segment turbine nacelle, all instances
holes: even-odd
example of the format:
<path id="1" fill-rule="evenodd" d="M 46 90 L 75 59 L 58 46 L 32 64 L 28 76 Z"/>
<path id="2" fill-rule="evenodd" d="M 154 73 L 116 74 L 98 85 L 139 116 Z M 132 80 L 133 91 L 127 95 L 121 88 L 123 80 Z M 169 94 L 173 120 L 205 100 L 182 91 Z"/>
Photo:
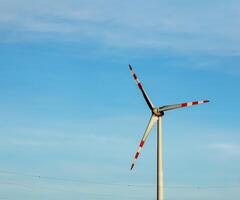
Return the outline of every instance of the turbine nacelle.
<path id="1" fill-rule="evenodd" d="M 158 117 L 160 117 L 164 115 L 164 112 L 159 109 L 161 108 L 153 108 L 152 113 L 154 115 Z"/>

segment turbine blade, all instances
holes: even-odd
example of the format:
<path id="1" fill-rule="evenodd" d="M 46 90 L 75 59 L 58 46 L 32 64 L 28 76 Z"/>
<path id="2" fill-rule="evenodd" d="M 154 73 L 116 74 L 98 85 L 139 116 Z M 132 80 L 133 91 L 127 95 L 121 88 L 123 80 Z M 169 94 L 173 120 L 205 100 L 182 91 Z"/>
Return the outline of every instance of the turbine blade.
<path id="1" fill-rule="evenodd" d="M 129 64 L 129 67 L 134 78 L 138 86 L 142 93 L 144 98 L 148 105 L 151 110 L 153 110 L 154 107 L 151 101 L 145 91 L 141 83 L 133 70 L 132 66 Z"/>
<path id="2" fill-rule="evenodd" d="M 166 111 L 180 108 L 187 107 L 200 104 L 207 103 L 210 101 L 208 100 L 204 100 L 200 101 L 197 101 L 185 103 L 170 105 L 159 107 L 158 111 L 162 112 Z"/>
<path id="3" fill-rule="evenodd" d="M 138 149 L 136 153 L 133 161 L 131 166 L 131 170 L 132 170 L 134 166 L 136 161 L 138 158 L 140 154 L 140 152 L 144 145 L 149 135 L 151 130 L 155 123 L 158 119 L 158 117 L 154 115 L 152 115 L 150 119 L 149 123 L 144 134 L 140 143 Z"/>

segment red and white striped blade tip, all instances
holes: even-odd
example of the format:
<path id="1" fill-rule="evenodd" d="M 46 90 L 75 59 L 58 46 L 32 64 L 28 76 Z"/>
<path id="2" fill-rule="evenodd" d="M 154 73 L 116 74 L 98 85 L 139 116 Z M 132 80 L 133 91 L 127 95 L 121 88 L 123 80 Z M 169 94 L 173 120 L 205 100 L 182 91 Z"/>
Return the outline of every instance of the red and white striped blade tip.
<path id="1" fill-rule="evenodd" d="M 211 102 L 208 100 L 202 100 L 204 101 L 199 101 L 189 102 L 183 103 L 182 102 L 181 107 L 186 107 L 195 105 Z"/>

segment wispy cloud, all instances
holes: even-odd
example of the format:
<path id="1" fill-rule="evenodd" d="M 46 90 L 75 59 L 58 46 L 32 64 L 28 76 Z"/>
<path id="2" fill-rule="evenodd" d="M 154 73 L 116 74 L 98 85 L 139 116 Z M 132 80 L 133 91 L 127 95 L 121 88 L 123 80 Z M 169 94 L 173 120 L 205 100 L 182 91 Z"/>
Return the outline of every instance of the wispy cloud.
<path id="1" fill-rule="evenodd" d="M 225 154 L 233 156 L 240 156 L 240 146 L 239 144 L 227 143 L 214 143 L 209 145 L 209 148 L 219 152 Z"/>
<path id="2" fill-rule="evenodd" d="M 161 49 L 171 49 L 182 52 L 193 52 L 191 51 L 203 52 L 231 54 L 238 54 L 240 50 L 239 47 L 240 39 L 239 37 L 240 29 L 238 25 L 239 11 L 239 2 L 233 1 L 228 3 L 220 2 L 214 2 L 190 3 L 187 1 L 180 4 L 173 0 L 169 5 L 163 2 L 152 1 L 148 3 L 136 1 L 131 2 L 93 1 L 89 2 L 83 1 L 78 2 L 62 0 L 57 2 L 56 0 L 36 2 L 25 0 L 20 3 L 17 1 L 1 1 L 0 13 L 0 28 L 3 30 L 7 28 L 11 31 L 19 31 L 23 34 L 30 33 L 33 35 L 37 33 L 45 33 L 45 37 L 49 37 L 49 34 L 53 34 L 53 38 L 57 36 L 61 39 L 81 40 L 85 35 L 93 39 L 97 39 L 105 45 L 112 46 L 152 48 Z M 39 39 L 37 34 L 35 40 Z"/>

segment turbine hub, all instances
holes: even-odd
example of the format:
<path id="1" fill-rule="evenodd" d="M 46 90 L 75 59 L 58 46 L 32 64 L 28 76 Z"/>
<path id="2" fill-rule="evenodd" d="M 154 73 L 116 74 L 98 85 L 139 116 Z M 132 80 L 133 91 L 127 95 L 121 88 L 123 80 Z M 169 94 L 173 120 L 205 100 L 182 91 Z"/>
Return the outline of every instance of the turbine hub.
<path id="1" fill-rule="evenodd" d="M 164 114 L 164 112 L 163 111 L 159 111 L 159 109 L 157 108 L 153 108 L 152 113 L 158 117 L 162 117 Z"/>

